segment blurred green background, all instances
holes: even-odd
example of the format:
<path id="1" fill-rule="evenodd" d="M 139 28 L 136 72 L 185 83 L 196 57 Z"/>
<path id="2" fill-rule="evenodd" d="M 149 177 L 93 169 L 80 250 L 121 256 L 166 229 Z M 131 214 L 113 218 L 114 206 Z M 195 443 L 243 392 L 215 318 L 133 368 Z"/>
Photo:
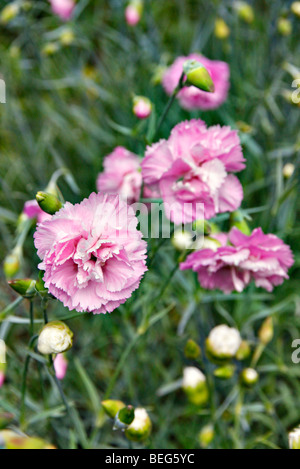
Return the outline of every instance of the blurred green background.
<path id="1" fill-rule="evenodd" d="M 73 20 L 65 24 L 53 14 L 47 0 L 19 1 L 20 11 L 14 19 L 0 25 L 0 75 L 6 82 L 7 104 L 0 104 L 0 262 L 14 246 L 16 223 L 25 201 L 34 198 L 37 191 L 45 188 L 54 172 L 61 167 L 67 168 L 73 176 L 70 184 L 62 178 L 58 183 L 65 199 L 75 203 L 96 190 L 95 182 L 104 157 L 117 145 L 122 145 L 143 156 L 147 129 L 163 111 L 168 99 L 158 81 L 159 72 L 178 56 L 198 51 L 209 58 L 228 62 L 231 70 L 231 86 L 227 102 L 219 110 L 207 112 L 186 112 L 175 103 L 159 135 L 168 138 L 171 128 L 183 119 L 201 117 L 210 125 L 218 123 L 239 129 L 248 168 L 239 175 L 245 192 L 242 208 L 252 210 L 251 228 L 261 226 L 265 232 L 273 232 L 291 246 L 296 261 L 290 272 L 291 278 L 271 294 L 250 286 L 244 293 L 228 295 L 202 291 L 191 272 L 178 273 L 168 279 L 178 259 L 170 243 L 164 243 L 139 289 L 128 302 L 110 315 L 95 317 L 86 315 L 69 323 L 75 334 L 75 347 L 68 353 L 69 369 L 63 384 L 68 398 L 76 404 L 79 421 L 92 447 L 127 447 L 128 443 L 120 432 L 112 432 L 112 425 L 99 417 L 100 401 L 119 371 L 111 397 L 148 408 L 153 422 L 153 432 L 146 446 L 152 448 L 198 448 L 198 433 L 208 422 L 215 425 L 214 448 L 250 448 L 287 447 L 287 432 L 300 422 L 300 365 L 291 363 L 292 340 L 300 337 L 300 305 L 299 286 L 300 236 L 298 191 L 300 154 L 299 107 L 289 101 L 293 80 L 300 76 L 300 19 L 290 13 L 290 1 L 253 1 L 254 21 L 249 24 L 239 17 L 231 1 L 173 0 L 145 0 L 142 20 L 135 28 L 129 27 L 124 20 L 125 1 L 119 0 L 78 0 Z M 213 365 L 204 358 L 199 367 L 209 376 L 210 404 L 202 409 L 194 408 L 180 389 L 160 397 L 158 389 L 181 378 L 183 366 L 195 364 L 184 356 L 185 343 L 191 338 L 201 345 L 214 325 L 224 323 L 238 327 L 244 337 L 255 347 L 258 331 L 263 319 L 271 315 L 274 320 L 275 336 L 258 363 L 259 381 L 255 388 L 245 392 L 241 403 L 237 373 L 231 380 L 221 381 L 212 376 Z M 65 416 L 56 391 L 44 378 L 45 385 L 41 388 L 38 364 L 33 361 L 29 374 L 27 401 L 27 434 L 40 436 L 60 447 L 74 447 L 83 440 Z M 24 351 L 29 338 L 25 324 L 6 322 L 5 337 L 8 347 L 7 381 L 0 391 L 0 409 L 14 413 L 17 423 Z M 131 111 L 133 94 L 148 96 L 155 105 L 150 122 L 139 123 Z M 22 276 L 36 277 L 38 260 L 31 235 L 26 241 Z M 9 289 L 1 269 L 0 311 L 17 297 Z M 222 40 L 215 35 L 215 20 L 222 17 L 230 29 L 230 36 Z M 68 313 L 59 303 L 52 302 L 49 314 L 51 318 L 64 316 Z M 25 318 L 29 315 L 26 302 L 12 310 L 13 317 Z M 145 334 L 136 333 L 150 307 L 153 321 L 145 326 Z M 285 163 L 292 163 L 296 168 L 290 179 L 283 176 Z M 291 32 L 277 28 L 280 17 L 290 21 Z M 41 317 L 40 304 L 36 302 L 36 317 Z M 10 2 L 0 1 L 0 11 Z M 159 242 L 154 240 L 150 246 L 155 248 Z"/>

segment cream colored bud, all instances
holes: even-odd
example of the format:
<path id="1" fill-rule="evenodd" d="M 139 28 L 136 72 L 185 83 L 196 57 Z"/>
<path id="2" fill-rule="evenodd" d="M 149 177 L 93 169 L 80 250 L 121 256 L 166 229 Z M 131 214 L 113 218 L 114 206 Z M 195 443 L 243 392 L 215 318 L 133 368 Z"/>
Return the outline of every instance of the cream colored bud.
<path id="1" fill-rule="evenodd" d="M 289 448 L 292 449 L 300 449 L 300 428 L 296 428 L 291 432 L 289 434 Z"/>
<path id="2" fill-rule="evenodd" d="M 204 427 L 203 428 L 199 434 L 199 442 L 201 447 L 205 449 L 206 448 L 210 445 L 214 438 L 215 432 L 214 434 L 214 429 L 212 425 L 208 425 Z"/>
<path id="3" fill-rule="evenodd" d="M 152 424 L 149 416 L 147 412 L 144 408 L 136 408 L 134 412 L 134 419 L 125 431 L 125 435 L 129 440 L 136 441 L 142 441 L 148 438 L 151 432 L 152 428 Z"/>
<path id="4" fill-rule="evenodd" d="M 46 324 L 40 333 L 38 341 L 38 351 L 42 354 L 46 355 L 51 354 L 57 354 L 65 352 L 71 348 L 73 343 L 73 333 L 66 324 L 60 321 L 56 321 Z"/>
<path id="5" fill-rule="evenodd" d="M 204 374 L 197 368 L 195 367 L 186 367 L 183 372 L 183 380 L 182 384 L 184 389 L 190 388 L 192 389 L 196 389 L 198 385 L 203 383 L 206 382 L 206 378 Z"/>
<path id="6" fill-rule="evenodd" d="M 293 174 L 295 170 L 295 166 L 291 163 L 288 163 L 284 165 L 283 170 L 283 176 L 287 179 L 289 179 Z"/>
<path id="7" fill-rule="evenodd" d="M 215 22 L 215 27 L 214 31 L 215 35 L 218 39 L 227 39 L 230 35 L 230 29 L 223 19 L 221 18 L 217 18 Z"/>
<path id="8" fill-rule="evenodd" d="M 237 329 L 228 327 L 227 325 L 221 325 L 214 328 L 210 333 L 208 338 L 206 342 L 208 352 L 215 357 L 221 359 L 226 359 L 231 358 L 235 356 L 241 344 L 242 340 L 239 332 Z"/>
<path id="9" fill-rule="evenodd" d="M 243 370 L 241 374 L 241 378 L 243 383 L 249 386 L 252 386 L 258 382 L 259 376 L 256 370 L 252 368 L 247 368 Z"/>
<path id="10" fill-rule="evenodd" d="M 293 14 L 300 18 L 300 1 L 296 1 L 294 2 L 293 2 L 291 6 L 291 10 Z"/>

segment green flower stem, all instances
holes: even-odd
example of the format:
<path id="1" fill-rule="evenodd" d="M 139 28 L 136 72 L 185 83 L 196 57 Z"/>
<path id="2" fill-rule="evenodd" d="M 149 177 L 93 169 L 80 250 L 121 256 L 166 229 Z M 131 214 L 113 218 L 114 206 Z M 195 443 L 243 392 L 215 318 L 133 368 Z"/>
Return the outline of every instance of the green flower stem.
<path id="1" fill-rule="evenodd" d="M 24 366 L 23 373 L 21 389 L 21 396 L 20 417 L 20 427 L 24 429 L 25 423 L 25 404 L 27 385 L 27 376 L 31 357 L 30 357 L 29 353 L 27 353 Z M 29 342 L 28 347 L 28 352 L 30 351 L 34 348 L 34 344 L 38 337 L 37 335 L 33 336 L 32 336 Z"/>
<path id="2" fill-rule="evenodd" d="M 156 130 L 154 134 L 153 140 L 156 140 L 157 137 L 161 127 L 165 119 L 173 104 L 178 93 L 182 88 L 184 83 L 184 73 L 182 73 L 178 85 L 172 94 L 158 123 Z"/>

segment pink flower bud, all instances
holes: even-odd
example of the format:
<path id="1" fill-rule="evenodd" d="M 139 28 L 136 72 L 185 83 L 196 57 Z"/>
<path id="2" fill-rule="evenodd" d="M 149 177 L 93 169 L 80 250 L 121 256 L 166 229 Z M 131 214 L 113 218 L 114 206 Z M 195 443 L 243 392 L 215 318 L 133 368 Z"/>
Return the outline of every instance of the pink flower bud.
<path id="1" fill-rule="evenodd" d="M 133 112 L 137 118 L 142 119 L 148 118 L 150 115 L 152 111 L 152 106 L 151 101 L 147 98 L 140 96 L 136 96 L 133 101 Z"/>
<path id="2" fill-rule="evenodd" d="M 5 373 L 2 371 L 0 371 L 0 389 L 3 385 L 5 380 Z"/>
<path id="3" fill-rule="evenodd" d="M 125 10 L 125 17 L 126 21 L 129 26 L 134 26 L 138 24 L 141 18 L 142 12 L 142 2 L 138 1 L 133 1 L 129 3 Z"/>
<path id="4" fill-rule="evenodd" d="M 63 21 L 67 21 L 70 20 L 73 13 L 74 7 L 75 9 L 75 4 L 74 0 L 50 0 L 51 5 L 53 13 L 59 16 Z"/>
<path id="5" fill-rule="evenodd" d="M 57 379 L 62 380 L 63 380 L 66 374 L 68 366 L 68 362 L 64 355 L 65 354 L 58 354 L 55 359 L 54 362 L 54 366 L 55 372 Z"/>

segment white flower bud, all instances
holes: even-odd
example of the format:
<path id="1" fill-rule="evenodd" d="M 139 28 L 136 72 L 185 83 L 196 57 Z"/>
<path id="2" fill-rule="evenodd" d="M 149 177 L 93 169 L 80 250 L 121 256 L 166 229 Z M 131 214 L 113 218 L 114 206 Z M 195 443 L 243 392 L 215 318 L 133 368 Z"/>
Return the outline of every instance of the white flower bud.
<path id="1" fill-rule="evenodd" d="M 183 372 L 183 383 L 182 381 L 183 388 L 190 388 L 194 389 L 198 387 L 198 385 L 203 383 L 207 380 L 205 376 L 198 368 L 194 367 L 186 367 Z"/>
<path id="2" fill-rule="evenodd" d="M 174 232 L 174 234 L 172 238 L 172 243 L 173 245 L 178 251 L 182 251 L 188 249 L 192 249 L 193 243 L 193 239 L 192 234 L 188 231 L 183 231 L 179 229 Z"/>
<path id="3" fill-rule="evenodd" d="M 251 386 L 257 383 L 259 376 L 256 370 L 252 368 L 247 368 L 243 370 L 241 374 L 241 378 L 244 384 Z"/>
<path id="4" fill-rule="evenodd" d="M 136 408 L 134 412 L 134 419 L 125 431 L 125 434 L 127 438 L 133 441 L 142 441 L 149 437 L 152 428 L 152 424 L 149 416 L 147 412 L 144 408 Z"/>
<path id="5" fill-rule="evenodd" d="M 296 428 L 291 432 L 289 434 L 289 448 L 292 449 L 300 449 L 300 428 Z"/>
<path id="6" fill-rule="evenodd" d="M 291 163 L 288 163 L 284 165 L 283 170 L 283 176 L 287 179 L 289 179 L 293 174 L 295 170 L 295 166 Z"/>
<path id="7" fill-rule="evenodd" d="M 59 354 L 65 352 L 71 348 L 73 343 L 73 333 L 65 323 L 58 321 L 57 321 L 46 324 L 40 333 L 38 341 L 38 351 L 42 354 L 46 355 L 51 354 Z"/>
<path id="8" fill-rule="evenodd" d="M 220 359 L 224 359 L 231 358 L 235 356 L 241 344 L 242 340 L 239 332 L 237 329 L 228 327 L 227 325 L 221 325 L 216 327 L 211 331 L 207 340 L 207 351 L 215 357 Z"/>

